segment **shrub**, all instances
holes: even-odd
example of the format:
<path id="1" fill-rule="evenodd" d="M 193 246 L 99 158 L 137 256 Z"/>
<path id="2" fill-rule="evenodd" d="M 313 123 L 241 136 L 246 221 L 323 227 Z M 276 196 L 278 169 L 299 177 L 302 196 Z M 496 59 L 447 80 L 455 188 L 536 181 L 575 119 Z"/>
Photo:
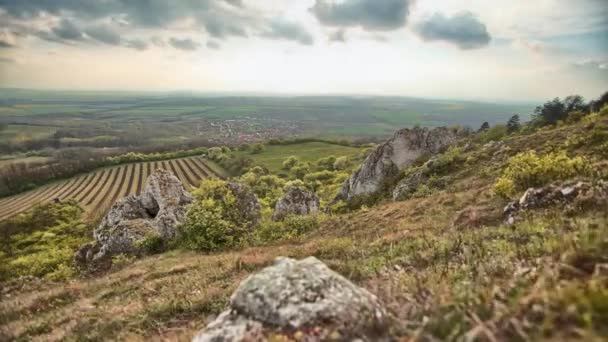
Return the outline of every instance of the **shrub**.
<path id="1" fill-rule="evenodd" d="M 240 246 L 245 240 L 248 230 L 252 223 L 242 216 L 237 206 L 238 200 L 224 181 L 215 179 L 206 179 L 193 194 L 194 202 L 189 206 L 184 223 L 180 227 L 182 234 L 184 246 L 191 249 L 205 251 L 211 251 Z"/>
<path id="2" fill-rule="evenodd" d="M 81 221 L 82 209 L 73 201 L 67 201 L 62 203 L 52 203 L 37 207 L 26 213 L 5 221 L 0 226 L 1 239 L 0 252 L 0 279 L 9 279 L 13 277 L 30 275 L 50 278 L 54 280 L 66 279 L 74 273 L 70 271 L 73 254 L 82 244 L 86 243 L 90 235 L 90 228 Z"/>
<path id="3" fill-rule="evenodd" d="M 289 215 L 280 222 L 265 222 L 256 230 L 255 234 L 257 242 L 264 243 L 298 238 L 318 228 L 320 223 L 319 216 L 315 215 L 305 216 Z"/>
<path id="4" fill-rule="evenodd" d="M 263 144 L 257 143 L 259 144 L 254 144 L 251 149 L 251 154 L 257 154 L 261 153 L 265 150 L 265 146 Z"/>
<path id="5" fill-rule="evenodd" d="M 289 170 L 298 163 L 298 158 L 295 156 L 289 156 L 282 164 L 282 168 L 285 170 Z"/>
<path id="6" fill-rule="evenodd" d="M 348 167 L 349 163 L 348 158 L 345 156 L 341 156 L 336 159 L 333 165 L 333 169 L 336 170 L 344 170 Z"/>
<path id="7" fill-rule="evenodd" d="M 303 179 L 310 171 L 310 166 L 307 164 L 300 163 L 296 165 L 290 170 L 290 171 L 296 179 Z"/>
<path id="8" fill-rule="evenodd" d="M 494 193 L 503 197 L 511 197 L 516 191 L 524 190 L 530 187 L 542 186 L 553 181 L 571 178 L 577 176 L 585 176 L 590 174 L 591 170 L 588 160 L 582 157 L 569 158 L 564 151 L 551 153 L 543 156 L 538 156 L 535 151 L 529 151 L 518 154 L 508 160 L 508 164 L 502 175 L 496 182 L 494 186 Z"/>
<path id="9" fill-rule="evenodd" d="M 508 130 L 506 125 L 496 125 L 481 134 L 479 139 L 483 142 L 497 141 L 502 139 L 503 138 L 508 135 Z"/>
<path id="10" fill-rule="evenodd" d="M 164 240 L 160 235 L 156 234 L 152 234 L 141 239 L 136 242 L 137 247 L 141 248 L 145 254 L 149 255 L 161 253 L 165 250 L 165 244 Z"/>
<path id="11" fill-rule="evenodd" d="M 320 170 L 332 171 L 335 163 L 337 159 L 335 156 L 330 156 L 323 158 L 319 159 L 316 163 L 317 164 L 317 168 Z"/>

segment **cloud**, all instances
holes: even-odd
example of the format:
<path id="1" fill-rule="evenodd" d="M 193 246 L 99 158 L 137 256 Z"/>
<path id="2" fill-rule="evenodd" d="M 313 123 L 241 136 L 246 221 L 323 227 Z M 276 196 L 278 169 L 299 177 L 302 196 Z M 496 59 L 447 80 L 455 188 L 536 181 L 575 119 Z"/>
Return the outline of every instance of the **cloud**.
<path id="1" fill-rule="evenodd" d="M 244 5 L 242 0 L 223 0 L 226 2 L 236 7 L 243 7 Z"/>
<path id="2" fill-rule="evenodd" d="M 410 10 L 411 0 L 348 0 L 341 3 L 328 2 L 327 0 L 317 0 L 311 11 L 321 24 L 329 26 L 359 26 L 368 31 L 386 31 L 398 29 L 406 25 Z"/>
<path id="3" fill-rule="evenodd" d="M 274 19 L 270 24 L 268 30 L 261 36 L 271 39 L 279 39 L 295 41 L 300 43 L 304 45 L 311 45 L 314 43 L 314 39 L 312 35 L 306 29 L 306 28 L 297 23 L 288 21 L 281 19 Z"/>
<path id="4" fill-rule="evenodd" d="M 84 40 L 84 36 L 82 31 L 70 20 L 66 19 L 62 19 L 59 25 L 51 29 L 51 31 L 58 39 L 72 41 L 79 41 Z"/>
<path id="5" fill-rule="evenodd" d="M 0 57 L 0 63 L 8 64 L 12 64 L 16 63 L 16 60 L 11 58 L 5 57 Z"/>
<path id="6" fill-rule="evenodd" d="M 14 33 L 10 31 L 5 29 L 5 30 L 0 31 L 0 48 L 11 48 L 16 46 L 16 38 Z"/>
<path id="7" fill-rule="evenodd" d="M 221 46 L 220 45 L 220 44 L 214 41 L 210 41 L 206 43 L 207 48 L 215 50 L 219 50 Z"/>
<path id="8" fill-rule="evenodd" d="M 243 37 L 247 35 L 245 29 L 233 23 L 227 22 L 219 18 L 208 18 L 204 26 L 207 32 L 212 36 L 216 38 L 224 38 L 230 36 L 239 36 Z"/>
<path id="9" fill-rule="evenodd" d="M 181 39 L 176 38 L 172 37 L 169 41 L 169 44 L 175 48 L 178 49 L 186 51 L 193 51 L 199 48 L 200 44 L 189 38 Z"/>
<path id="10" fill-rule="evenodd" d="M 130 39 L 126 41 L 124 46 L 128 48 L 134 49 L 140 51 L 146 50 L 148 47 L 148 43 L 141 39 Z"/>
<path id="11" fill-rule="evenodd" d="M 85 32 L 89 37 L 100 42 L 110 45 L 118 45 L 121 43 L 121 39 L 120 35 L 109 26 L 101 25 L 93 26 L 86 29 Z"/>
<path id="12" fill-rule="evenodd" d="M 447 17 L 440 13 L 436 13 L 420 23 L 415 27 L 415 31 L 419 34 L 422 39 L 426 41 L 445 41 L 454 44 L 463 50 L 476 49 L 481 48 L 488 45 L 491 40 L 491 37 L 487 30 L 486 25 L 480 21 L 470 12 L 462 12 L 451 17 Z"/>
<path id="13" fill-rule="evenodd" d="M 330 33 L 328 37 L 330 42 L 338 42 L 342 43 L 346 42 L 346 30 L 342 29 L 337 30 L 337 31 Z"/>

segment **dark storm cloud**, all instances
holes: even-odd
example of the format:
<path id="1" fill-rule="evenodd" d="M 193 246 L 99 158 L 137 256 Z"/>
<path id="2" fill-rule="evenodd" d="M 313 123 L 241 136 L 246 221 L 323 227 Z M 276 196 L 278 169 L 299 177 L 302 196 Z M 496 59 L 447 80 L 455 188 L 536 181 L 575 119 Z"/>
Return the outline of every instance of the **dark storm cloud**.
<path id="1" fill-rule="evenodd" d="M 314 42 L 313 36 L 302 26 L 297 23 L 293 22 L 286 21 L 281 19 L 276 19 L 271 22 L 268 30 L 261 36 L 271 39 L 279 39 L 295 41 L 300 43 L 304 45 L 312 45 Z"/>
<path id="2" fill-rule="evenodd" d="M 178 49 L 186 51 L 193 51 L 199 48 L 200 44 L 189 38 L 181 39 L 176 38 L 172 37 L 169 41 L 169 44 L 175 48 Z"/>
<path id="3" fill-rule="evenodd" d="M 150 30 L 151 35 L 159 34 L 155 31 L 170 29 L 176 23 L 193 23 L 192 28 L 198 31 L 204 31 L 216 41 L 236 37 L 259 36 L 274 39 L 288 39 L 309 45 L 313 43 L 313 36 L 298 24 L 272 20 L 255 11 L 247 11 L 242 0 L 182 0 L 178 1 L 160 0 L 108 0 L 102 1 L 84 0 L 0 0 L 0 15 L 4 11 L 12 20 L 12 24 L 4 24 L 9 29 L 20 23 L 20 32 L 38 37 L 50 41 L 74 45 L 80 42 L 86 43 L 99 42 L 110 45 L 118 45 L 143 49 L 143 44 L 129 43 L 129 32 L 145 29 Z M 43 13 L 61 20 L 61 24 L 47 31 L 42 31 L 34 25 L 28 25 L 29 19 L 40 18 Z M 182 50 L 192 50 L 201 46 L 197 43 L 174 39 L 169 45 Z M 96 26 L 100 23 L 113 23 L 112 27 Z M 149 40 L 158 47 L 163 46 L 162 42 Z"/>
<path id="4" fill-rule="evenodd" d="M 459 48 L 464 50 L 481 48 L 488 45 L 491 40 L 491 37 L 487 30 L 486 25 L 480 21 L 470 12 L 462 12 L 451 17 L 447 17 L 440 13 L 436 13 L 416 26 L 415 30 L 424 41 L 445 41 L 457 45 Z"/>
<path id="5" fill-rule="evenodd" d="M 311 11 L 319 21 L 321 23 L 328 26 L 359 26 L 370 31 L 385 31 L 398 29 L 405 26 L 409 13 L 409 8 L 411 4 L 412 0 L 350 0 L 340 3 L 333 3 L 326 0 L 317 0 Z"/>
<path id="6" fill-rule="evenodd" d="M 110 27 L 105 25 L 96 25 L 98 26 L 93 26 L 86 29 L 85 32 L 89 37 L 100 42 L 110 45 L 119 45 L 121 42 L 121 38 L 119 34 Z"/>
<path id="7" fill-rule="evenodd" d="M 51 32 L 59 39 L 71 41 L 79 41 L 84 39 L 83 32 L 70 20 L 66 19 L 62 19 L 59 25 L 51 29 Z"/>
<path id="8" fill-rule="evenodd" d="M 0 37 L 0 48 L 10 48 L 15 47 L 15 45 L 9 42 L 4 40 Z"/>

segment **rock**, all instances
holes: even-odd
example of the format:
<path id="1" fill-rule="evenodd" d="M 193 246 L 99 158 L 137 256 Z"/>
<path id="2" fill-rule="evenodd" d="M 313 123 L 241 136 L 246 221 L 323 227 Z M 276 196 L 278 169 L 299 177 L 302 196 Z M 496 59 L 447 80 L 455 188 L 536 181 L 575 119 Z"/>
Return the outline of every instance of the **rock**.
<path id="1" fill-rule="evenodd" d="M 456 142 L 461 132 L 457 130 L 443 127 L 432 129 L 416 127 L 412 129 L 403 129 L 398 131 L 387 141 L 368 156 L 359 170 L 352 175 L 343 185 L 335 200 L 349 201 L 357 196 L 372 194 L 382 189 L 383 185 L 398 175 L 400 171 L 410 166 L 419 158 L 424 155 L 431 155 L 439 153 L 443 149 Z"/>
<path id="2" fill-rule="evenodd" d="M 404 177 L 396 186 L 393 191 L 392 197 L 394 201 L 402 201 L 408 199 L 415 193 L 419 186 L 425 183 L 428 179 L 424 169 L 419 169 L 411 174 Z"/>
<path id="3" fill-rule="evenodd" d="M 261 219 L 261 207 L 257 198 L 252 190 L 246 185 L 239 183 L 233 183 L 229 182 L 227 185 L 237 199 L 236 206 L 240 214 L 240 217 L 246 221 L 251 223 L 249 228 L 252 229 L 258 226 Z"/>
<path id="4" fill-rule="evenodd" d="M 309 215 L 317 213 L 319 211 L 320 201 L 315 193 L 300 187 L 293 186 L 289 188 L 283 196 L 276 203 L 272 219 L 275 221 L 281 220 L 288 215 Z"/>
<path id="5" fill-rule="evenodd" d="M 489 226 L 500 222 L 501 218 L 501 211 L 489 206 L 472 206 L 464 209 L 459 212 L 451 226 L 457 229 L 474 228 L 485 226 Z"/>
<path id="6" fill-rule="evenodd" d="M 298 261 L 287 258 L 278 258 L 273 266 L 268 267 L 244 280 L 230 298 L 230 307 L 196 336 L 193 340 L 198 342 L 219 341 L 266 341 L 269 334 L 299 335 L 298 340 L 309 341 L 327 340 L 330 335 L 339 336 L 344 340 L 380 341 L 385 339 L 387 333 L 388 321 L 387 313 L 376 297 L 368 291 L 353 284 L 345 278 L 329 269 L 326 265 L 313 257 Z M 326 335 L 315 335 L 315 330 Z"/>
<path id="7" fill-rule="evenodd" d="M 148 178 L 141 196 L 130 195 L 119 200 L 112 206 L 93 233 L 95 242 L 83 246 L 74 257 L 74 262 L 79 269 L 96 269 L 108 263 L 108 259 L 117 254 L 139 255 L 143 252 L 137 243 L 148 237 L 159 237 L 165 240 L 172 239 L 178 235 L 177 227 L 185 217 L 186 206 L 192 202 L 192 197 L 185 190 L 181 182 L 170 172 L 163 170 L 158 170 Z"/>
<path id="8" fill-rule="evenodd" d="M 561 183 L 556 183 L 540 188 L 530 188 L 522 195 L 518 201 L 513 201 L 507 204 L 503 210 L 503 214 L 507 223 L 512 224 L 516 222 L 517 217 L 521 212 L 534 209 L 558 205 L 564 206 L 566 214 L 573 211 L 589 209 L 597 209 L 602 208 L 608 211 L 608 182 L 601 180 L 594 184 L 583 181 L 569 181 Z"/>

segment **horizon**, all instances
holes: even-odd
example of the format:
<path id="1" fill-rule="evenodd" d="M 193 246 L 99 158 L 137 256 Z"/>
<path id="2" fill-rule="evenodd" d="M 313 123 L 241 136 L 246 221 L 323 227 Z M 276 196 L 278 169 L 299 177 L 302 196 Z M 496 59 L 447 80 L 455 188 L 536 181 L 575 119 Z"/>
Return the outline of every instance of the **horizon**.
<path id="1" fill-rule="evenodd" d="M 608 8 L 602 0 L 585 0 L 574 3 L 563 0 L 544 0 L 531 4 L 524 0 L 489 4 L 483 1 L 343 0 L 339 1 L 313 0 L 294 2 L 242 0 L 191 0 L 166 3 L 161 1 L 150 4 L 113 0 L 105 3 L 86 1 L 82 3 L 0 0 L 0 87 L 40 90 L 140 92 L 191 92 L 205 94 L 252 94 L 262 96 L 389 96 L 486 102 L 533 103 L 577 93 L 588 99 L 597 98 L 608 86 Z"/>

